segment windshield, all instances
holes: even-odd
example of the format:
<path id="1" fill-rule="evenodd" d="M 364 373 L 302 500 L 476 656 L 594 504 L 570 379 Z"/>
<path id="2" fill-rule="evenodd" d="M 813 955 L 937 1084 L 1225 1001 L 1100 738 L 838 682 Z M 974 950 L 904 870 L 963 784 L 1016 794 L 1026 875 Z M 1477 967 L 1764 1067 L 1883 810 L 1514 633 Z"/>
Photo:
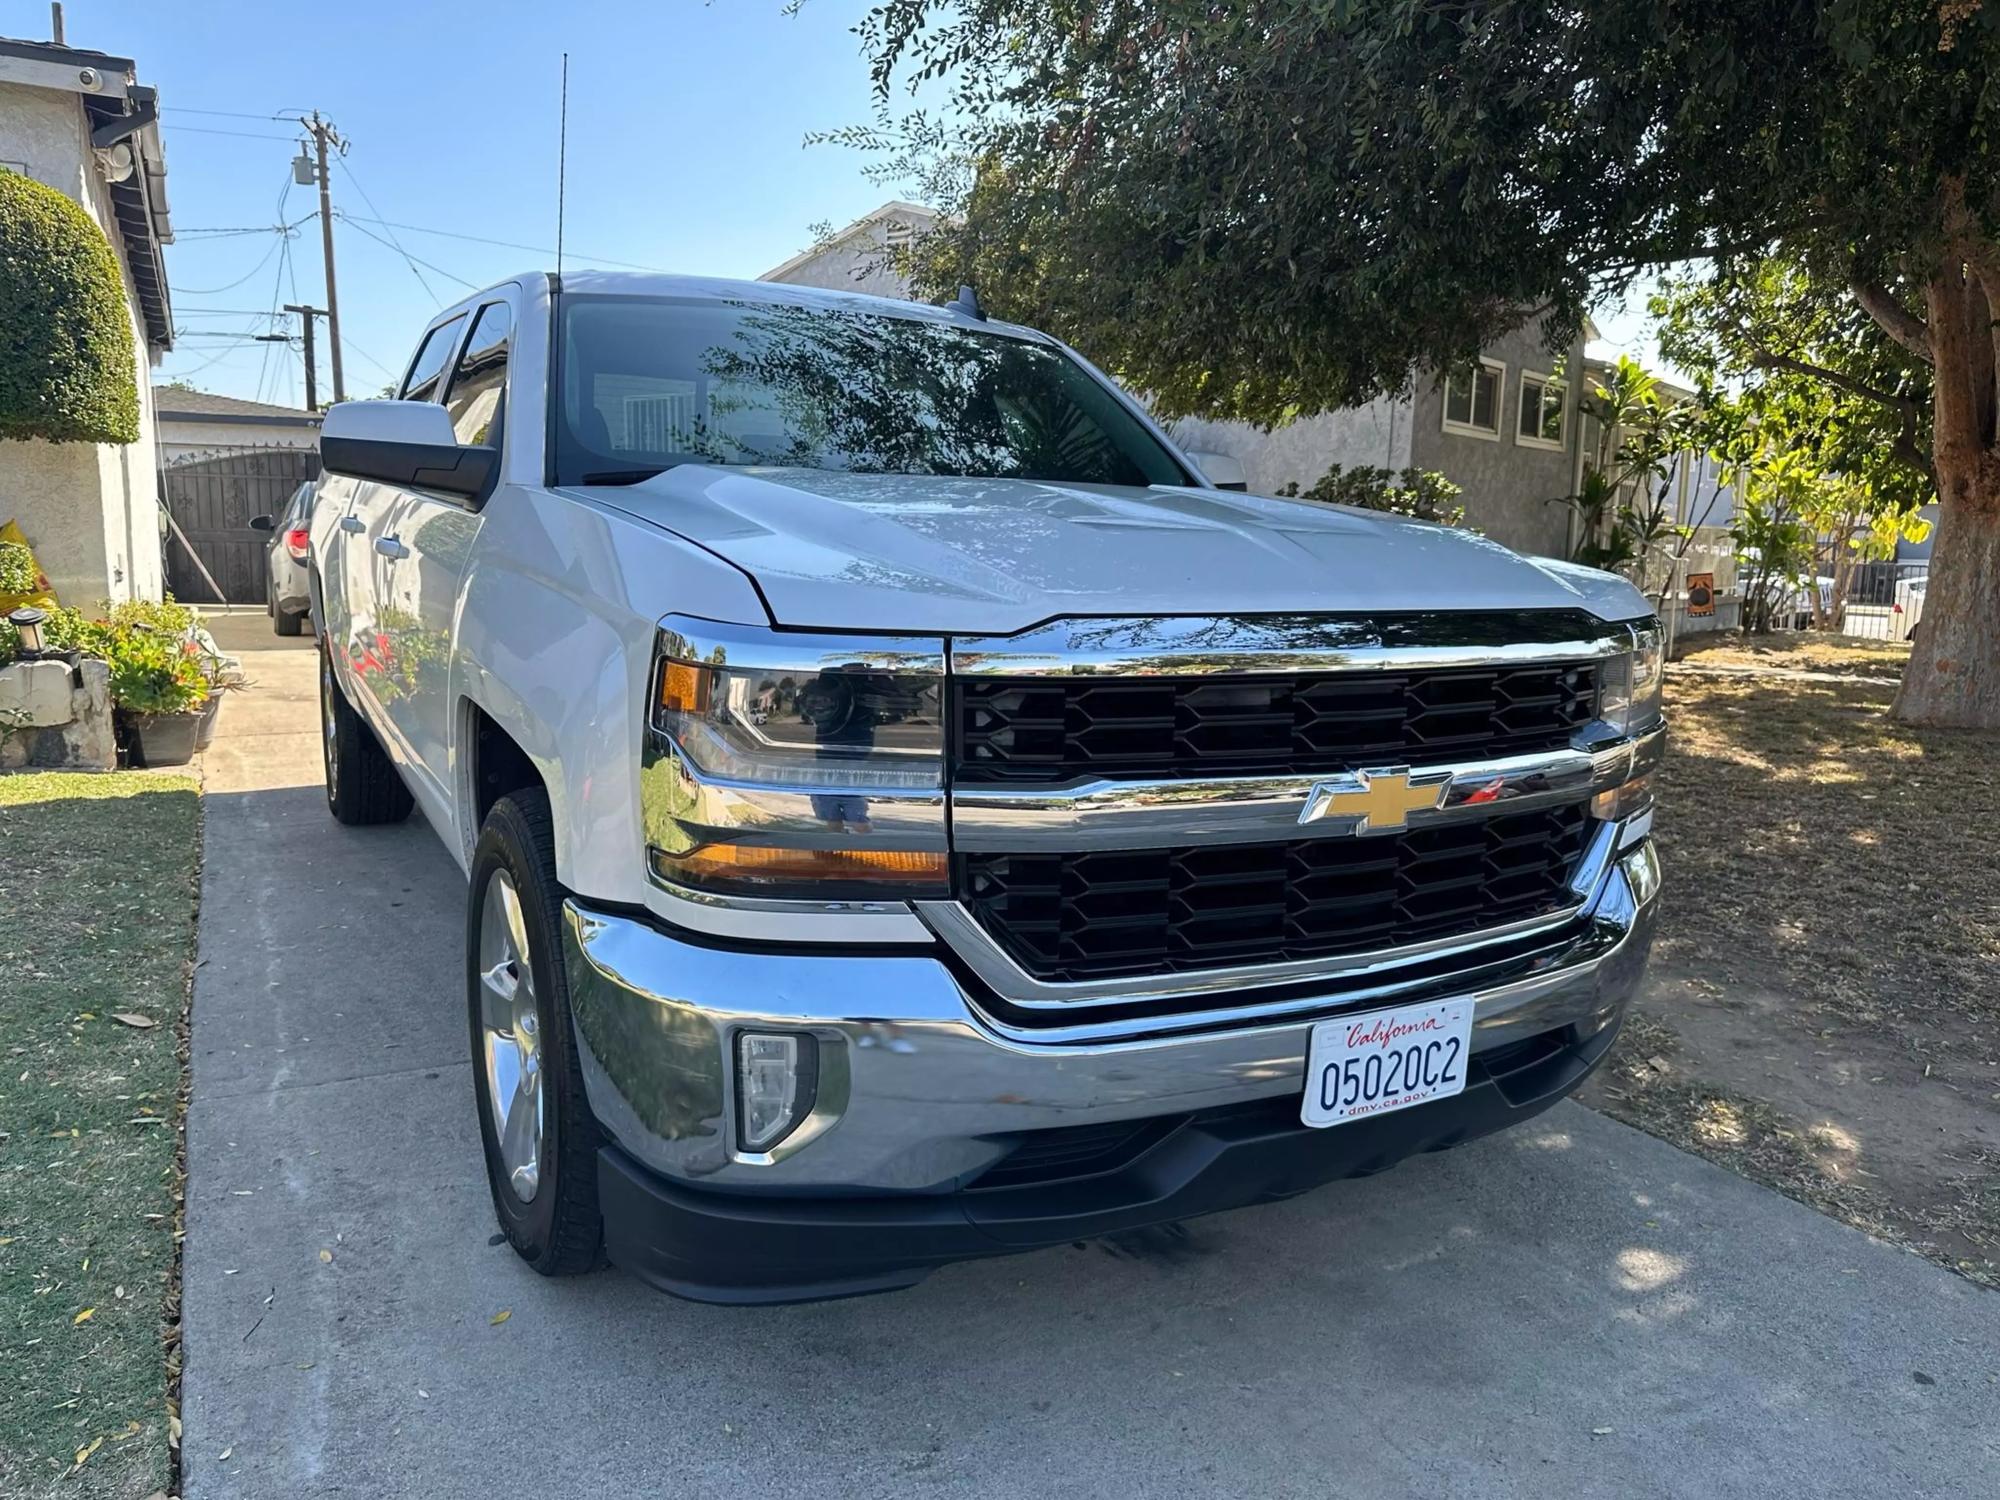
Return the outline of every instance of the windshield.
<path id="1" fill-rule="evenodd" d="M 562 406 L 557 441 L 559 483 L 630 483 L 675 465 L 775 466 L 881 474 L 994 477 L 1137 486 L 1196 482 L 1113 393 L 1060 351 L 1039 343 L 922 320 L 791 305 L 676 299 L 565 296 L 562 303 Z"/>

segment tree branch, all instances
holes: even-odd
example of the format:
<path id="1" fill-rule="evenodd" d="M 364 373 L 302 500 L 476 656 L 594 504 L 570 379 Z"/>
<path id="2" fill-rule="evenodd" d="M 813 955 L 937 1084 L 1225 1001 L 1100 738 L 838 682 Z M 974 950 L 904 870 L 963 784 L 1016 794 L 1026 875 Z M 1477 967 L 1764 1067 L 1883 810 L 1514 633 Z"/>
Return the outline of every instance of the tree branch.
<path id="1" fill-rule="evenodd" d="M 1751 366 L 1761 369 L 1780 369 L 1822 380 L 1852 393 L 1900 411 L 1914 412 L 1916 404 L 1907 397 L 1869 385 L 1843 373 L 1758 347 L 1751 356 Z"/>
<path id="2" fill-rule="evenodd" d="M 1927 363 L 1935 363 L 1929 332 L 1925 322 L 1907 309 L 1882 284 L 1857 280 L 1850 283 L 1852 293 L 1860 305 L 1895 342 Z"/>

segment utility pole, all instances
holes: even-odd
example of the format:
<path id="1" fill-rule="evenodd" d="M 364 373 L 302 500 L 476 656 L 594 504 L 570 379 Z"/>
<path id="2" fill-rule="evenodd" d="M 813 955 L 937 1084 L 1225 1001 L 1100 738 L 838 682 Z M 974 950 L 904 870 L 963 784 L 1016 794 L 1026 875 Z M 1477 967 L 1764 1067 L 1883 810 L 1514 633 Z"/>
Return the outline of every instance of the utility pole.
<path id="1" fill-rule="evenodd" d="M 346 143 L 330 123 L 315 110 L 309 118 L 302 118 L 299 123 L 312 136 L 316 153 L 316 169 L 302 155 L 295 164 L 295 181 L 317 179 L 326 289 L 326 304 L 334 401 L 346 400 L 335 268 L 329 173 L 329 148 L 345 151 Z M 312 336 L 307 318 L 308 340 Z"/>
<path id="2" fill-rule="evenodd" d="M 306 406 L 309 411 L 318 411 L 315 348 L 315 316 L 326 316 L 324 310 L 307 305 L 286 304 L 284 310 L 300 315 L 302 324 Z"/>
<path id="3" fill-rule="evenodd" d="M 326 316 L 325 310 L 306 305 L 286 304 L 283 311 L 300 315 L 302 322 L 306 410 L 318 412 L 314 317 Z M 289 334 L 273 333 L 257 336 L 256 341 L 290 344 Z"/>

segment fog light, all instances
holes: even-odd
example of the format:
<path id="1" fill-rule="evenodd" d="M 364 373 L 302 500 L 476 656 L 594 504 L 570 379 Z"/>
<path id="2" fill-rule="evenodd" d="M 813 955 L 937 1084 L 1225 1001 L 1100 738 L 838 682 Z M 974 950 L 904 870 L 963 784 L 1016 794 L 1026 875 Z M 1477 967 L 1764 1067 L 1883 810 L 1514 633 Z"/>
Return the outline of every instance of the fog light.
<path id="1" fill-rule="evenodd" d="M 817 1077 L 817 1045 L 813 1036 L 797 1034 L 743 1032 L 737 1036 L 737 1104 L 739 1149 L 752 1153 L 762 1152 L 779 1143 L 811 1112 L 815 1101 Z"/>
<path id="2" fill-rule="evenodd" d="M 1650 840 L 1624 855 L 1620 861 L 1636 905 L 1642 906 L 1658 892 L 1661 882 L 1661 873 L 1655 848 Z"/>

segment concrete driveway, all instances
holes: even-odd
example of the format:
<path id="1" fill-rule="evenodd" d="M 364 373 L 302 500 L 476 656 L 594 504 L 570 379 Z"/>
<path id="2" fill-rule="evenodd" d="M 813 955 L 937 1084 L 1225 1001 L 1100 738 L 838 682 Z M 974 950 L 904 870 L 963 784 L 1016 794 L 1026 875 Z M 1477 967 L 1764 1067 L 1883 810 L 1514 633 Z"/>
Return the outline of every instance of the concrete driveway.
<path id="1" fill-rule="evenodd" d="M 207 769 L 206 853 L 194 1019 L 184 1314 L 186 1495 L 193 1497 L 924 1495 L 1257 1496 L 1959 1496 L 2000 1493 L 2000 1297 L 1572 1104 L 1515 1133 L 1293 1201 L 1151 1234 L 944 1270 L 909 1293 L 799 1308 L 732 1310 L 677 1303 L 611 1270 L 572 1282 L 540 1280 L 496 1240 L 479 1163 L 462 996 L 462 878 L 426 825 L 348 831 L 329 820 L 320 789 L 310 642 L 278 642 L 262 616 L 235 616 L 223 633 L 249 656 L 257 687 L 229 703 Z"/>

